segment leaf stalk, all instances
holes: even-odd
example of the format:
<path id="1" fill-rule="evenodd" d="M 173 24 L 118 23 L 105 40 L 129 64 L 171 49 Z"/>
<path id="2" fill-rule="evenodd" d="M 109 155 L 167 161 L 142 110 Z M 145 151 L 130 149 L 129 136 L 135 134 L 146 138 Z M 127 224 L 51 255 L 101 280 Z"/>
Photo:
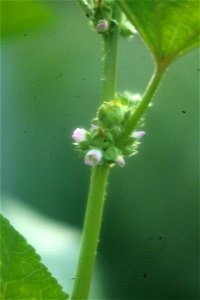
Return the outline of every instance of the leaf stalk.
<path id="1" fill-rule="evenodd" d="M 117 146 L 119 147 L 124 145 L 134 130 L 138 122 L 141 118 L 145 112 L 149 105 L 162 79 L 165 72 L 165 68 L 161 68 L 157 67 L 154 72 L 152 77 L 141 100 L 130 118 L 124 130 L 120 135 L 117 140 Z"/>

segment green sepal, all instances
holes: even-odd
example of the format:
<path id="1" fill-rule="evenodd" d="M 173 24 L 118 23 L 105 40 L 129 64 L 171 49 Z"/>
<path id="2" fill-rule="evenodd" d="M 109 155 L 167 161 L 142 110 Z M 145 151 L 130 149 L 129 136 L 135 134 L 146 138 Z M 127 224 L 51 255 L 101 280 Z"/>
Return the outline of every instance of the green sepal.
<path id="1" fill-rule="evenodd" d="M 96 28 L 98 21 L 101 20 L 106 19 L 104 20 L 110 21 L 111 19 L 111 12 L 110 8 L 108 8 L 104 6 L 103 8 L 99 8 L 97 7 L 94 14 L 93 18 L 93 22 L 94 28 Z"/>
<path id="2" fill-rule="evenodd" d="M 119 126 L 115 126 L 115 127 L 111 129 L 111 132 L 114 139 L 116 138 L 121 134 L 122 130 L 122 126 L 120 124 Z"/>
<path id="3" fill-rule="evenodd" d="M 137 152 L 137 144 L 133 144 L 133 145 L 123 147 L 121 150 L 122 150 L 122 154 L 125 156 L 129 156 L 128 157 L 135 155 Z"/>
<path id="4" fill-rule="evenodd" d="M 141 98 L 140 94 L 133 94 L 129 92 L 123 92 L 125 93 L 120 93 L 116 94 L 116 97 L 118 100 L 119 98 L 122 105 L 126 105 L 128 107 L 132 109 L 136 108 L 136 107 L 141 100 Z"/>
<path id="5" fill-rule="evenodd" d="M 131 108 L 129 108 L 126 112 L 124 116 L 123 122 L 122 123 L 123 127 L 125 127 L 129 119 L 133 112 L 133 109 Z"/>
<path id="6" fill-rule="evenodd" d="M 131 156 L 137 153 L 137 150 L 139 143 L 134 137 L 129 137 L 129 138 L 126 142 L 126 143 L 121 149 L 122 152 L 124 156 Z"/>
<path id="7" fill-rule="evenodd" d="M 89 140 L 81 142 L 77 145 L 79 149 L 83 150 L 83 151 L 88 149 L 89 146 L 91 141 Z"/>
<path id="8" fill-rule="evenodd" d="M 136 139 L 132 137 L 129 137 L 129 138 L 126 143 L 125 146 L 132 146 L 135 142 L 136 144 Z"/>
<path id="9" fill-rule="evenodd" d="M 109 147 L 104 153 L 104 159 L 109 162 L 115 162 L 117 157 L 121 154 L 120 150 L 117 148 L 113 146 L 114 147 Z"/>
<path id="10" fill-rule="evenodd" d="M 102 149 L 104 150 L 108 148 L 114 141 L 113 142 L 113 137 L 109 130 L 98 129 L 98 130 L 93 133 L 91 142 L 91 146 L 97 147 L 98 149 Z"/>

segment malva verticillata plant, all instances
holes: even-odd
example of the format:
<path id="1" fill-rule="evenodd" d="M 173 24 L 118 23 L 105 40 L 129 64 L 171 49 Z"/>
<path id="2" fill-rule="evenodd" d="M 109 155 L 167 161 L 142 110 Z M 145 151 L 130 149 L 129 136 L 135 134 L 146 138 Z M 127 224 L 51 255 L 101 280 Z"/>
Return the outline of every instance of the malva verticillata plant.
<path id="1" fill-rule="evenodd" d="M 103 211 L 104 201 L 109 173 L 116 167 L 124 167 L 131 157 L 136 154 L 145 132 L 144 127 L 144 115 L 164 75 L 169 67 L 176 59 L 190 51 L 199 44 L 199 1 L 193 0 L 151 0 L 147 1 L 139 0 L 80 0 L 79 2 L 82 7 L 92 29 L 102 38 L 104 47 L 103 62 L 103 73 L 101 79 L 101 103 L 96 114 L 88 127 L 75 129 L 72 136 L 76 149 L 83 158 L 85 164 L 91 167 L 91 176 L 79 258 L 72 294 L 68 296 L 42 263 L 32 247 L 25 240 L 12 226 L 6 218 L 1 215 L 1 299 L 69 299 L 88 299 L 90 286 L 94 267 Z M 119 93 L 116 88 L 118 49 L 118 42 L 119 36 L 128 37 L 134 35 L 136 30 L 146 44 L 155 61 L 155 70 L 145 91 L 142 96 L 134 95 L 130 93 Z"/>

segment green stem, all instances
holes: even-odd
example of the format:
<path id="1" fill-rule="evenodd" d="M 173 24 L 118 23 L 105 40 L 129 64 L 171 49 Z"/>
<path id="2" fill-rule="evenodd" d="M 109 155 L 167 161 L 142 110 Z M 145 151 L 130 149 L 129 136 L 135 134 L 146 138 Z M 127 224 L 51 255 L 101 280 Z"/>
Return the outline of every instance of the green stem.
<path id="1" fill-rule="evenodd" d="M 78 264 L 71 300 L 80 299 L 78 300 L 88 299 L 89 292 L 94 266 L 97 248 L 101 225 L 104 203 L 106 188 L 110 167 L 107 163 L 102 165 L 99 165 L 93 168 L 90 183 L 88 199 L 85 218 Z M 104 48 L 105 54 L 104 59 L 103 74 L 101 100 L 101 102 L 113 99 L 115 92 L 117 67 L 118 39 L 119 31 L 118 26 L 114 25 L 112 30 L 104 39 Z M 113 18 L 116 22 L 120 22 L 120 10 L 115 2 L 113 6 Z"/>
<path id="2" fill-rule="evenodd" d="M 98 241 L 102 217 L 107 180 L 109 172 L 109 165 L 105 164 L 107 165 L 97 166 L 92 170 L 90 185 L 89 193 L 84 224 L 81 246 L 79 259 L 78 266 L 72 295 L 71 299 L 87 299 L 88 297 L 90 284 L 92 277 Z"/>
<path id="3" fill-rule="evenodd" d="M 89 7 L 88 3 L 84 0 L 77 0 L 80 6 L 82 7 L 85 12 L 87 12 L 87 11 Z"/>
<path id="4" fill-rule="evenodd" d="M 112 100 L 115 94 L 116 87 L 117 71 L 118 49 L 119 32 L 119 28 L 118 24 L 113 23 L 113 29 L 108 33 L 103 36 L 104 48 L 103 69 L 102 79 L 101 94 L 101 102 L 108 101 Z M 115 4 L 113 7 L 113 11 L 112 18 L 118 23 L 120 22 L 121 13 L 119 7 Z"/>
<path id="5" fill-rule="evenodd" d="M 156 91 L 165 72 L 165 68 L 156 68 L 156 69 L 149 83 L 143 96 L 141 101 L 139 103 L 133 114 L 130 118 L 124 130 L 118 138 L 117 143 L 118 147 L 124 145 L 132 132 L 135 128 L 138 122 L 141 118 L 145 112 Z"/>

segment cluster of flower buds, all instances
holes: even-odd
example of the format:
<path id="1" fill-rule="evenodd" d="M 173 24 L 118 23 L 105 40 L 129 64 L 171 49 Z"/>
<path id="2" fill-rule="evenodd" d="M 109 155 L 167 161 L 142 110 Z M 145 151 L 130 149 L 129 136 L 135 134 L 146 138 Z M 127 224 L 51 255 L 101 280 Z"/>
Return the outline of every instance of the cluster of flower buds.
<path id="1" fill-rule="evenodd" d="M 118 97 L 111 101 L 103 103 L 98 110 L 96 118 L 93 120 L 96 124 L 92 124 L 90 129 L 86 130 L 83 128 L 78 128 L 73 131 L 72 138 L 74 143 L 82 156 L 84 156 L 84 163 L 92 167 L 96 166 L 98 164 L 108 163 L 111 164 L 116 164 L 122 167 L 125 165 L 125 157 L 134 155 L 137 151 L 137 147 L 141 138 L 145 135 L 145 131 L 134 131 L 130 136 L 126 143 L 125 142 L 122 146 L 118 146 L 117 139 L 123 130 L 130 117 L 138 100 L 134 100 L 129 96 L 124 95 L 120 98 Z"/>
<path id="2" fill-rule="evenodd" d="M 91 26 L 92 26 L 95 31 L 99 34 L 109 34 L 110 32 L 116 24 L 116 23 L 113 19 L 112 21 L 113 3 L 115 2 L 108 0 L 105 0 L 101 1 L 95 1 L 92 3 L 88 4 L 88 11 L 91 13 L 87 13 L 87 17 L 89 18 Z"/>
<path id="3" fill-rule="evenodd" d="M 116 163 L 122 167 L 125 163 L 123 157 L 117 147 L 115 147 L 111 135 L 105 130 L 96 125 L 92 124 L 90 131 L 86 131 L 84 128 L 79 128 L 75 129 L 72 135 L 72 139 L 74 140 L 76 146 L 80 152 L 80 153 L 84 155 L 84 160 L 85 164 L 93 167 L 104 162 L 112 163 Z"/>

